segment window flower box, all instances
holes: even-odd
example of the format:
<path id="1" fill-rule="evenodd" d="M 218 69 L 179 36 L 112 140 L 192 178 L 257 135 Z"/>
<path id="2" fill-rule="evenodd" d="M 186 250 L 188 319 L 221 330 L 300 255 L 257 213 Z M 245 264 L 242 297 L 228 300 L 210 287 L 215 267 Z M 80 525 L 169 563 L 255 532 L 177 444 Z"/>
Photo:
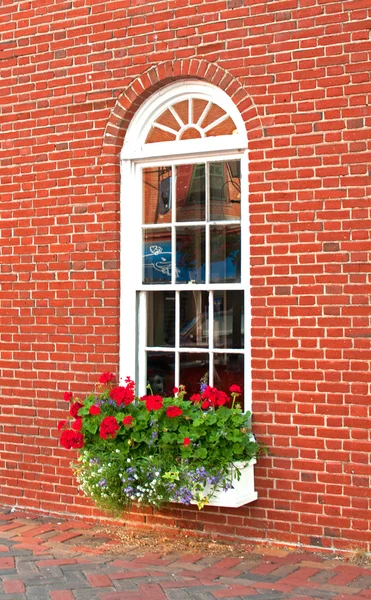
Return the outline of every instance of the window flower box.
<path id="1" fill-rule="evenodd" d="M 211 484 L 206 485 L 203 492 L 204 496 L 208 498 L 207 505 L 214 506 L 236 508 L 252 502 L 256 500 L 258 495 L 254 488 L 254 467 L 256 460 L 252 459 L 249 464 L 240 463 L 236 463 L 236 467 L 240 473 L 239 479 L 238 474 L 236 469 L 232 467 L 230 474 L 232 487 L 227 490 L 219 489 L 213 493 Z M 191 504 L 197 504 L 194 500 Z M 209 496 L 210 492 L 213 495 Z"/>
<path id="2" fill-rule="evenodd" d="M 133 381 L 127 378 L 125 386 L 114 386 L 112 373 L 105 373 L 100 377 L 101 388 L 81 401 L 66 391 L 64 399 L 70 402 L 69 418 L 59 423 L 62 447 L 79 450 L 79 457 L 74 467 L 81 490 L 101 508 L 120 515 L 134 503 L 160 508 L 171 502 L 177 502 L 186 505 L 197 504 L 200 509 L 207 504 L 237 508 L 256 499 L 253 474 L 254 464 L 263 450 L 251 432 L 250 413 L 243 413 L 237 402 L 242 390 L 236 385 L 230 386 L 230 395 L 202 383 L 201 394 L 193 394 L 187 401 L 185 388 L 174 389 L 172 398 L 150 395 L 139 398 L 135 396 Z"/>

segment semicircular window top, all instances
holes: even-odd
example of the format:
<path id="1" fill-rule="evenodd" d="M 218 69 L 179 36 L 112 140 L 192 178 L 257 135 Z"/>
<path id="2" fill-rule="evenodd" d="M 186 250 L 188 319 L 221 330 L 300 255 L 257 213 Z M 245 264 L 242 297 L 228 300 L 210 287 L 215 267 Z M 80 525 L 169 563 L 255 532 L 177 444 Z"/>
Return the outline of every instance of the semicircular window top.
<path id="1" fill-rule="evenodd" d="M 203 138 L 212 136 L 231 135 L 238 131 L 235 123 L 228 113 L 220 106 L 209 100 L 193 97 L 179 101 L 177 100 L 171 104 L 155 119 L 147 136 L 146 143 L 155 143 L 159 142 L 181 140 Z"/>
<path id="2" fill-rule="evenodd" d="M 224 91 L 215 86 L 198 81 L 188 82 L 183 81 L 171 84 L 155 93 L 140 106 L 128 128 L 121 154 L 122 159 L 149 158 L 178 154 L 187 154 L 197 152 L 227 150 L 244 150 L 247 146 L 247 137 L 245 125 L 240 113 L 233 101 Z"/>

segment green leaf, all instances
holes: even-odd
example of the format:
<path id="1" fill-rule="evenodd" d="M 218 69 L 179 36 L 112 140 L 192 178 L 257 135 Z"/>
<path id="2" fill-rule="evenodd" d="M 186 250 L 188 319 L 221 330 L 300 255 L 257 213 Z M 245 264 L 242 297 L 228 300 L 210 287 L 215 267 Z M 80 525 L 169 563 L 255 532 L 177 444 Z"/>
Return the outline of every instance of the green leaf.
<path id="1" fill-rule="evenodd" d="M 84 406 L 78 410 L 78 416 L 85 416 L 89 414 L 90 407 Z"/>
<path id="2" fill-rule="evenodd" d="M 84 429 L 85 429 L 91 433 L 94 434 L 97 432 L 99 426 L 96 420 L 90 419 L 85 419 L 83 423 L 83 425 Z"/>

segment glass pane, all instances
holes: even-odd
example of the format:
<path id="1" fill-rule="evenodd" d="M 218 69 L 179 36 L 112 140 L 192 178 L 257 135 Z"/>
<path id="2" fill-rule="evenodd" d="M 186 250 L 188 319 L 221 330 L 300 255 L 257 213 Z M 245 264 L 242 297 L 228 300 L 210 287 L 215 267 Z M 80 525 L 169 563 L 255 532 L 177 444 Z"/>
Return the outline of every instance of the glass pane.
<path id="1" fill-rule="evenodd" d="M 234 384 L 239 385 L 243 391 L 244 387 L 244 354 L 232 354 L 224 353 L 222 354 L 214 354 L 214 387 L 222 390 L 230 396 L 229 388 Z M 243 404 L 243 394 L 236 400 L 241 404 Z"/>
<path id="2" fill-rule="evenodd" d="M 176 188 L 177 210 L 176 214 L 177 221 L 181 222 L 188 221 L 201 221 L 205 220 L 205 164 L 195 164 L 193 165 L 181 165 L 177 167 Z"/>
<path id="3" fill-rule="evenodd" d="M 180 138 L 181 140 L 190 139 L 199 139 L 202 137 L 200 131 L 197 129 L 193 127 L 189 127 L 181 134 Z"/>
<path id="4" fill-rule="evenodd" d="M 165 291 L 147 292 L 147 346 L 163 347 L 174 347 L 175 343 L 175 293 Z"/>
<path id="5" fill-rule="evenodd" d="M 244 346 L 244 296 L 243 291 L 231 291 L 214 291 L 214 348 L 221 348 L 242 349 Z"/>
<path id="6" fill-rule="evenodd" d="M 209 355 L 206 353 L 184 353 L 180 353 L 180 374 L 179 383 L 185 385 L 187 393 L 186 398 L 190 398 L 191 395 L 200 393 L 200 386 L 202 382 L 208 380 L 209 362 Z"/>
<path id="7" fill-rule="evenodd" d="M 171 352 L 155 352 L 149 351 L 147 354 L 147 382 L 150 386 L 154 395 L 170 396 L 174 395 L 172 391 L 175 384 L 174 380 L 175 366 L 175 354 Z"/>
<path id="8" fill-rule="evenodd" d="M 157 127 L 153 125 L 150 130 L 145 142 L 146 143 L 156 143 L 176 140 L 176 132 L 166 131 Z"/>
<path id="9" fill-rule="evenodd" d="M 199 120 L 202 116 L 208 104 L 209 103 L 205 100 L 193 98 L 193 122 L 197 124 Z"/>
<path id="10" fill-rule="evenodd" d="M 167 167 L 150 167 L 143 170 L 143 223 L 148 224 L 167 223 L 171 223 L 172 189 L 172 172 L 171 165 Z"/>
<path id="11" fill-rule="evenodd" d="M 239 220 L 241 215 L 241 191 L 240 168 L 240 161 L 231 161 L 210 163 L 209 171 L 210 191 L 210 220 Z"/>
<path id="12" fill-rule="evenodd" d="M 210 241 L 211 245 L 210 262 L 210 280 L 212 283 L 221 282 L 231 283 L 236 282 L 240 282 L 241 260 L 241 232 L 240 225 L 229 225 L 227 226 L 212 226 L 210 229 Z"/>
<path id="13" fill-rule="evenodd" d="M 225 112 L 219 105 L 213 104 L 212 105 L 207 112 L 207 113 L 200 124 L 202 128 L 206 128 L 211 125 L 221 117 L 227 114 Z"/>
<path id="14" fill-rule="evenodd" d="M 177 283 L 205 283 L 205 228 L 200 225 L 195 227 L 181 227 L 177 228 L 176 246 L 177 276 Z"/>
<path id="15" fill-rule="evenodd" d="M 188 100 L 184 100 L 182 101 L 174 104 L 173 107 L 178 116 L 178 118 L 183 122 L 184 126 L 193 121 L 189 121 L 189 104 Z"/>
<path id="16" fill-rule="evenodd" d="M 208 292 L 201 291 L 180 292 L 180 346 L 208 347 L 209 343 L 208 338 L 209 321 L 208 316 Z"/>
<path id="17" fill-rule="evenodd" d="M 236 126 L 233 120 L 229 117 L 224 120 L 218 124 L 217 124 L 206 131 L 206 136 L 208 137 L 224 135 L 231 135 L 237 132 Z"/>
<path id="18" fill-rule="evenodd" d="M 144 231 L 143 247 L 143 283 L 171 283 L 171 228 L 163 228 L 165 229 L 147 230 Z"/>

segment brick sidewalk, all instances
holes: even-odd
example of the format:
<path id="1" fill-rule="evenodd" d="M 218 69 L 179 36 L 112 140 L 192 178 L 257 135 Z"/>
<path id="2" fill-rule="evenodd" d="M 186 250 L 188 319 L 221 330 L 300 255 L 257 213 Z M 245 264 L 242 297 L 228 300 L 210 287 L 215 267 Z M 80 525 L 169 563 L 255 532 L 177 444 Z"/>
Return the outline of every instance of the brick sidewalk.
<path id="1" fill-rule="evenodd" d="M 242 557 L 171 553 L 163 555 L 152 553 L 140 554 L 138 550 L 122 549 L 98 528 L 79 521 L 65 521 L 18 512 L 11 513 L 0 509 L 0 599 L 17 600 L 159 600 L 206 600 L 229 599 L 238 600 L 254 598 L 258 600 L 365 600 L 371 598 L 371 568 L 360 567 L 341 561 L 312 554 L 273 549 L 257 548 Z"/>

